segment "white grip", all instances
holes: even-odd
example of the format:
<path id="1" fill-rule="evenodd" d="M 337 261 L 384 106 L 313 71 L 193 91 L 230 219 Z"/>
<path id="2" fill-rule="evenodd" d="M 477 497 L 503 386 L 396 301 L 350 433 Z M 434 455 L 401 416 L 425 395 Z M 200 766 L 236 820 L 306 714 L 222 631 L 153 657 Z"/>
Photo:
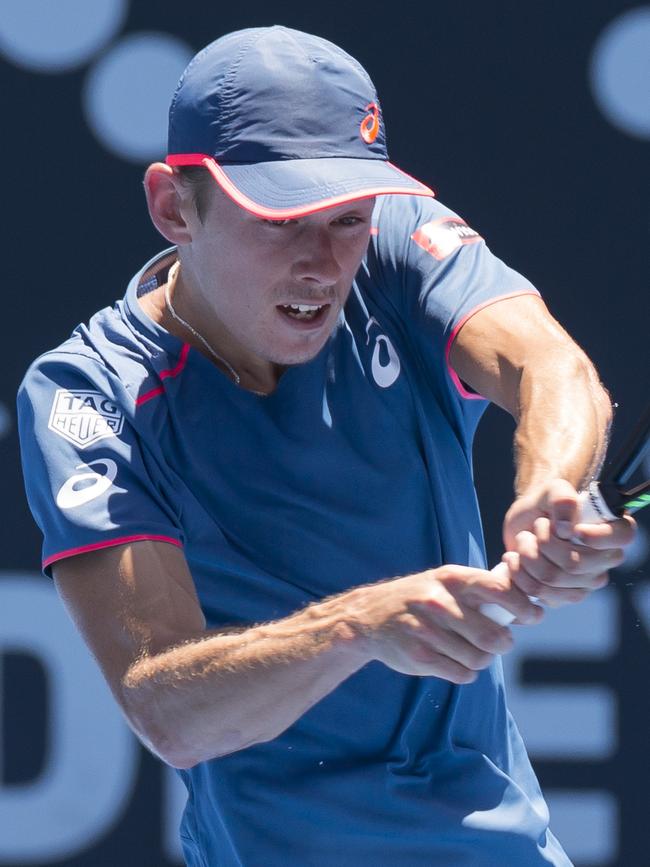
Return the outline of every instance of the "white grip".
<path id="1" fill-rule="evenodd" d="M 588 488 L 580 493 L 578 502 L 579 506 L 578 519 L 579 523 L 598 523 L 615 520 L 616 516 L 611 512 L 599 491 L 597 482 L 591 482 Z M 507 625 L 514 621 L 516 615 L 496 603 L 484 603 L 479 607 L 480 612 L 495 622 L 500 625 Z M 493 574 L 505 579 L 509 577 L 509 571 L 506 563 L 500 562 L 491 570 Z M 532 602 L 537 602 L 536 597 L 530 597 Z"/>
<path id="2" fill-rule="evenodd" d="M 481 613 L 500 625 L 505 626 L 509 624 L 515 619 L 516 615 L 496 603 L 482 603 L 479 608 Z M 500 562 L 490 571 L 495 575 L 506 580 L 509 576 L 509 570 L 506 562 Z"/>

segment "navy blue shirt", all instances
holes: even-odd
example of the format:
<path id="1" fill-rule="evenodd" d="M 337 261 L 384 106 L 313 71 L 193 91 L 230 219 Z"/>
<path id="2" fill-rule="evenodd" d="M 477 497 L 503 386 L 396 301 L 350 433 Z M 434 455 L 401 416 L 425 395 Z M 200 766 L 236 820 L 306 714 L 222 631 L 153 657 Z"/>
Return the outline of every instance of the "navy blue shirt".
<path id="1" fill-rule="evenodd" d="M 438 201 L 397 195 L 378 200 L 369 249 L 332 335 L 314 360 L 286 369 L 273 393 L 264 397 L 242 389 L 202 355 L 151 321 L 137 298 L 164 282 L 176 251 L 164 251 L 133 278 L 123 299 L 77 328 L 67 342 L 38 359 L 28 371 L 19 395 L 19 420 L 27 491 L 33 513 L 44 534 L 43 569 L 64 556 L 139 539 L 158 539 L 183 548 L 209 628 L 273 620 L 289 615 L 306 604 L 354 586 L 451 563 L 485 567 L 483 539 L 472 477 L 471 444 L 485 401 L 466 390 L 446 362 L 450 346 L 460 327 L 478 308 L 512 295 L 537 292 L 530 283 L 494 256 L 479 235 Z M 284 867 L 288 864 L 333 867 L 414 865 L 468 867 L 570 865 L 548 827 L 548 812 L 515 725 L 506 708 L 501 667 L 498 660 L 471 685 L 457 686 L 439 678 L 402 675 L 375 661 L 350 677 L 276 738 L 180 772 L 190 792 L 181 831 L 187 863 L 193 867 Z"/>

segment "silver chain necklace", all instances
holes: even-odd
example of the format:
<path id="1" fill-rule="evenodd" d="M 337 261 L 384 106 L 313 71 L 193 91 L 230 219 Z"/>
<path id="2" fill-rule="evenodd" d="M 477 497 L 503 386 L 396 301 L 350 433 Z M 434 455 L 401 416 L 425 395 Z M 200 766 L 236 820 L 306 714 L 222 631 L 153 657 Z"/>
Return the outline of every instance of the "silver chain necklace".
<path id="1" fill-rule="evenodd" d="M 214 359 L 223 364 L 228 370 L 237 385 L 240 385 L 240 377 L 236 370 L 221 356 L 217 353 L 203 336 L 191 325 L 176 313 L 171 301 L 169 287 L 173 278 L 175 282 L 180 263 L 176 261 L 169 270 L 168 278 L 164 286 L 164 295 L 166 307 L 173 319 L 177 321 L 193 334 L 203 345 L 208 351 Z"/>

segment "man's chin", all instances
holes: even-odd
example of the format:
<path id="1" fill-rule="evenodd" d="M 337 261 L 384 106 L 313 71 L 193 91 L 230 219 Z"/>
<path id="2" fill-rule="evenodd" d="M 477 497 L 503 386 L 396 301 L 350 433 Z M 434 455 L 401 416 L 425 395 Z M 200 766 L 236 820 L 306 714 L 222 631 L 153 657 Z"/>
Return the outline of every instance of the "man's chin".
<path id="1" fill-rule="evenodd" d="M 285 366 L 294 366 L 307 363 L 315 358 L 323 349 L 328 342 L 335 328 L 332 328 L 317 335 L 313 335 L 311 340 L 300 341 L 300 345 L 286 346 L 281 349 L 277 348 L 273 355 L 269 360 L 278 365 Z"/>
<path id="2" fill-rule="evenodd" d="M 295 354 L 290 356 L 285 356 L 281 359 L 273 361 L 274 365 L 282 371 L 287 368 L 309 363 L 311 361 L 318 355 L 323 348 L 323 346 L 319 346 L 316 350 L 308 353 Z"/>

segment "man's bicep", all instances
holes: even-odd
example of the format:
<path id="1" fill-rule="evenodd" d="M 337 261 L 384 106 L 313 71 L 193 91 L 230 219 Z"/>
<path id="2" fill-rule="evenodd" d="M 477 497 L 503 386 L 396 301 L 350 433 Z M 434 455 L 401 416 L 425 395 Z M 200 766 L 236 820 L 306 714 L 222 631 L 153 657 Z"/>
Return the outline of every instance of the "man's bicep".
<path id="1" fill-rule="evenodd" d="M 122 701 L 121 682 L 130 666 L 145 656 L 157 653 L 173 645 L 201 636 L 205 629 L 205 620 L 198 601 L 194 584 L 182 551 L 172 544 L 145 540 L 81 554 L 58 561 L 52 567 L 56 587 L 69 613 L 100 666 L 118 701 Z"/>
<path id="2" fill-rule="evenodd" d="M 559 376 L 565 359 L 579 357 L 584 360 L 584 354 L 549 312 L 541 298 L 535 295 L 530 294 L 509 298 L 498 299 L 479 310 L 466 321 L 456 336 L 449 353 L 450 364 L 460 379 L 479 394 L 506 410 L 517 419 L 519 411 L 518 399 L 521 374 L 526 368 L 557 361 Z"/>

